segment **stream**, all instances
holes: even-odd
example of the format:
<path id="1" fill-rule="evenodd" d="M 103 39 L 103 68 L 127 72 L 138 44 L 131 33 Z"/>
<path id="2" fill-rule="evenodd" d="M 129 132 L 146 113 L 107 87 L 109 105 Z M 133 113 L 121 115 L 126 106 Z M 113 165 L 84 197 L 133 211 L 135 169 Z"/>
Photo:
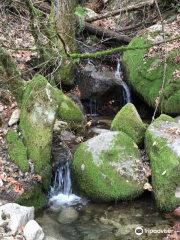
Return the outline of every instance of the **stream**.
<path id="1" fill-rule="evenodd" d="M 157 239 L 161 239 L 167 235 L 166 233 L 147 233 L 151 230 L 157 230 L 166 231 L 170 230 L 173 225 L 172 219 L 169 216 L 158 211 L 150 193 L 146 193 L 142 196 L 132 201 L 121 201 L 117 203 L 114 202 L 110 203 L 95 203 L 84 200 L 72 193 L 72 189 L 69 187 L 70 192 L 67 192 L 67 184 L 64 189 L 60 187 L 60 192 L 57 194 L 53 184 L 54 196 L 51 188 L 51 196 L 49 201 L 50 207 L 36 214 L 36 220 L 41 226 L 48 239 L 55 240 L 118 240 L 122 239 L 126 240 L 135 239 L 153 240 Z M 69 164 L 65 164 L 64 168 L 59 169 L 59 179 L 57 182 L 61 183 L 69 179 L 67 172 Z M 144 232 L 141 236 L 135 234 L 135 229 L 139 227 L 143 228 Z M 66 170 L 66 174 L 62 173 Z"/>
<path id="2" fill-rule="evenodd" d="M 63 166 L 59 166 L 56 171 L 53 178 L 49 195 L 49 207 L 36 213 L 36 220 L 42 227 L 47 240 L 129 240 L 133 239 L 152 240 L 161 239 L 166 236 L 172 227 L 175 220 L 173 215 L 159 212 L 151 195 L 151 193 L 146 192 L 140 197 L 132 201 L 124 201 L 108 203 L 95 203 L 81 198 L 73 193 L 71 184 L 70 167 L 70 161 L 68 158 L 67 161 Z M 93 133 L 99 133 L 103 131 L 108 131 L 110 123 L 112 119 L 105 119 L 97 116 L 97 103 L 95 100 L 91 100 L 90 105 L 90 111 L 89 115 L 98 119 L 99 124 L 96 128 L 92 128 Z M 122 80 L 121 69 L 121 57 L 117 61 L 117 69 L 115 73 L 115 78 L 118 79 L 124 90 L 124 95 L 125 103 L 131 102 L 131 97 L 128 85 Z M 149 233 L 154 230 L 159 231 L 155 233 Z M 143 232 L 137 231 L 140 227 Z"/>

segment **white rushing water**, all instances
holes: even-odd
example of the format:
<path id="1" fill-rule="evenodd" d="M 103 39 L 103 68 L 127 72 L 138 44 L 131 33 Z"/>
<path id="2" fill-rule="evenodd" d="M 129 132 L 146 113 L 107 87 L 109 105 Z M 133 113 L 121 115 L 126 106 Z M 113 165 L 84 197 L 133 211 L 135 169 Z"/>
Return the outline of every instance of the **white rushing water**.
<path id="1" fill-rule="evenodd" d="M 59 206 L 68 205 L 66 206 L 74 205 L 79 203 L 86 204 L 87 201 L 84 200 L 78 196 L 72 193 L 72 189 L 70 173 L 70 164 L 68 160 L 67 163 L 64 165 L 58 168 L 55 173 L 55 176 L 53 185 L 51 186 L 49 204 L 55 208 L 59 208 L 57 207 Z"/>
<path id="2" fill-rule="evenodd" d="M 124 90 L 124 94 L 125 92 L 124 97 L 125 103 L 130 103 L 131 101 L 131 95 L 130 90 L 127 84 L 122 80 L 122 76 L 121 65 L 122 58 L 120 57 L 121 58 L 117 58 L 117 69 L 115 73 L 115 78 L 120 80 L 121 82 L 121 84 Z"/>

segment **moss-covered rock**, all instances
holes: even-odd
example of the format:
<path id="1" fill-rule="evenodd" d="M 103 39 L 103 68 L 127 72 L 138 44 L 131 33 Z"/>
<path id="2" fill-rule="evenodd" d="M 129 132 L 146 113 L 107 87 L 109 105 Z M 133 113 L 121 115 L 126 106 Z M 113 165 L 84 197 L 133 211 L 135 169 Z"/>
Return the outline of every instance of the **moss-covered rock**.
<path id="1" fill-rule="evenodd" d="M 86 142 L 82 143 L 77 149 L 75 153 L 74 158 L 72 169 L 75 183 L 77 188 L 82 192 L 91 200 L 99 202 L 105 202 L 123 199 L 131 199 L 139 195 L 143 192 L 143 182 L 140 181 L 137 169 L 139 168 L 137 163 L 140 158 L 140 154 L 138 149 L 134 146 L 134 142 L 129 136 L 122 132 L 109 132 L 100 134 L 100 135 L 91 139 Z"/>
<path id="2" fill-rule="evenodd" d="M 180 204 L 180 150 L 179 146 L 180 144 L 180 137 L 178 133 L 179 126 L 177 123 L 169 122 L 158 121 L 150 125 L 146 133 L 145 140 L 146 149 L 149 154 L 152 171 L 152 182 L 155 195 L 156 202 L 158 207 L 163 210 L 170 211 L 176 208 L 176 206 Z"/>
<path id="3" fill-rule="evenodd" d="M 6 136 L 6 143 L 8 148 L 8 152 L 12 161 L 17 164 L 22 171 L 28 171 L 29 169 L 29 165 L 27 157 L 27 150 L 19 136 L 17 132 L 11 131 L 9 131 Z"/>
<path id="4" fill-rule="evenodd" d="M 138 145 L 142 145 L 144 139 L 146 128 L 146 126 L 142 121 L 134 105 L 130 103 L 128 103 L 119 111 L 112 122 L 111 126 L 111 130 L 117 131 L 121 131 L 125 133 L 131 137 Z"/>
<path id="5" fill-rule="evenodd" d="M 25 206 L 34 206 L 35 208 L 35 210 L 37 210 L 47 205 L 47 199 L 45 195 L 42 191 L 42 188 L 40 184 L 36 183 L 37 184 L 34 184 L 30 190 L 30 191 L 27 190 L 17 201 L 17 203 L 22 205 Z"/>
<path id="6" fill-rule="evenodd" d="M 49 188 L 51 173 L 51 168 L 50 164 L 51 156 L 52 136 L 52 132 L 53 128 L 60 102 L 59 98 L 58 91 L 50 85 L 44 77 L 40 75 L 36 75 L 28 85 L 24 94 L 22 103 L 20 121 L 20 129 L 24 138 L 24 142 L 27 147 L 28 157 L 34 161 L 35 165 L 35 172 L 42 176 L 44 189 L 48 189 Z"/>
<path id="7" fill-rule="evenodd" d="M 62 120 L 72 124 L 73 126 L 73 124 L 77 125 L 81 125 L 85 124 L 86 120 L 82 111 L 79 107 L 79 106 L 74 103 L 71 99 L 64 94 L 62 92 L 61 97 L 61 103 L 58 112 L 59 115 Z"/>
<path id="8" fill-rule="evenodd" d="M 155 99 L 159 96 L 159 92 L 162 87 L 163 76 L 164 72 L 164 66 L 162 58 L 160 59 L 158 54 L 155 54 L 147 58 L 148 49 L 139 49 L 137 50 L 130 50 L 125 52 L 123 59 L 123 64 L 126 74 L 126 76 L 132 88 L 136 94 L 140 97 L 151 107 L 155 108 Z M 173 74 L 175 71 L 180 69 L 180 65 L 175 62 L 174 59 L 178 54 L 178 50 L 174 50 L 167 55 L 167 64 L 166 75 L 165 88 L 161 96 L 161 103 L 159 106 L 159 111 L 171 115 L 176 115 L 180 113 L 180 78 L 176 79 L 173 78 Z M 141 47 L 153 42 L 147 38 L 148 34 L 142 32 L 141 36 L 134 37 L 132 41 L 130 42 L 129 47 Z M 153 39 L 153 36 L 150 37 Z"/>
<path id="9" fill-rule="evenodd" d="M 161 114 L 159 117 L 154 120 L 154 124 L 156 122 L 162 121 L 169 122 L 175 122 L 177 121 L 173 118 L 165 114 Z"/>

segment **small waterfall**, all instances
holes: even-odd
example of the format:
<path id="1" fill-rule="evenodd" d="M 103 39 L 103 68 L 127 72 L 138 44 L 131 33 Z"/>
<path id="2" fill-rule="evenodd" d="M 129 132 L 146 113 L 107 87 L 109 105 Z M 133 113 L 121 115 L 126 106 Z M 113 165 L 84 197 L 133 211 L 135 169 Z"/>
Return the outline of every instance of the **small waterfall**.
<path id="1" fill-rule="evenodd" d="M 122 84 L 121 84 L 123 87 L 125 94 L 124 95 L 125 103 L 131 103 L 131 95 L 128 85 L 127 86 L 126 82 L 122 81 Z"/>
<path id="2" fill-rule="evenodd" d="M 65 165 L 61 166 L 56 170 L 54 179 L 49 195 L 49 201 L 50 205 L 56 208 L 59 206 L 66 205 L 71 206 L 69 205 L 74 205 L 78 203 L 86 204 L 87 201 L 84 200 L 74 194 L 72 194 L 72 190 L 70 172 L 70 163 L 68 160 Z"/>
<path id="3" fill-rule="evenodd" d="M 122 58 L 120 57 L 121 58 L 117 58 L 117 69 L 115 73 L 115 78 L 120 80 L 121 82 L 122 87 L 123 85 L 124 93 L 124 99 L 125 103 L 130 103 L 131 101 L 131 95 L 130 90 L 127 84 L 122 80 L 122 76 L 121 65 Z"/>
<path id="4" fill-rule="evenodd" d="M 88 113 L 85 115 L 93 117 L 94 116 L 98 116 L 98 111 L 99 105 L 96 99 L 94 98 L 90 98 L 88 106 Z"/>

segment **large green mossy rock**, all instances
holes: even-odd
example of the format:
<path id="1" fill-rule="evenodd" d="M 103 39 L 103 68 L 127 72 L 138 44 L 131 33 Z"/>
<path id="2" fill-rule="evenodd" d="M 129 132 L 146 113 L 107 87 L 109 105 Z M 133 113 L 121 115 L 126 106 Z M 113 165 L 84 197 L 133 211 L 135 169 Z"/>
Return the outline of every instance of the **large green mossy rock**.
<path id="1" fill-rule="evenodd" d="M 28 85 L 24 94 L 22 103 L 20 121 L 20 129 L 22 134 L 24 138 L 24 142 L 27 148 L 28 153 L 28 157 L 34 162 L 35 166 L 35 172 L 42 176 L 43 184 L 44 188 L 48 189 L 50 184 L 51 172 L 50 160 L 51 160 L 52 134 L 53 128 L 60 102 L 59 98 L 58 93 L 55 88 L 52 87 L 42 75 L 36 75 Z"/>
<path id="2" fill-rule="evenodd" d="M 138 145 L 142 145 L 144 139 L 146 128 L 146 126 L 142 121 L 134 105 L 130 103 L 128 103 L 119 111 L 112 122 L 111 126 L 111 130 L 116 131 L 121 131 L 125 133 L 133 139 Z"/>
<path id="3" fill-rule="evenodd" d="M 73 125 L 77 126 L 80 125 L 84 125 L 86 121 L 86 120 L 83 113 L 78 105 L 77 105 L 68 97 L 64 94 L 62 92 L 61 97 L 61 103 L 58 112 L 59 115 L 62 120 L 67 122 L 71 124 L 73 127 Z"/>
<path id="4" fill-rule="evenodd" d="M 12 161 L 17 164 L 22 171 L 24 171 L 24 172 L 29 170 L 29 165 L 27 157 L 27 150 L 17 132 L 11 131 L 9 131 L 6 136 L 6 143 L 8 148 L 8 152 Z"/>
<path id="5" fill-rule="evenodd" d="M 122 132 L 111 131 L 101 134 L 81 144 L 77 149 L 74 156 L 73 166 L 72 168 L 74 179 L 76 186 L 85 196 L 91 200 L 98 202 L 105 202 L 118 200 L 123 199 L 132 199 L 135 197 L 140 195 L 143 191 L 143 183 L 140 179 L 138 173 L 138 164 L 140 161 L 140 155 L 139 151 L 136 147 L 133 140 L 129 136 Z"/>
<path id="6" fill-rule="evenodd" d="M 150 125 L 146 133 L 145 140 L 146 149 L 149 155 L 152 171 L 152 182 L 154 191 L 154 195 L 156 200 L 157 205 L 161 210 L 171 211 L 176 208 L 176 206 L 180 204 L 180 143 L 180 137 L 179 133 L 180 131 L 178 123 L 159 121 Z"/>
<path id="7" fill-rule="evenodd" d="M 163 78 L 164 70 L 164 65 L 163 61 L 159 57 L 158 53 L 151 57 L 147 57 L 148 49 L 139 49 L 137 50 L 130 50 L 125 52 L 123 58 L 123 64 L 126 74 L 127 79 L 131 86 L 134 92 L 142 99 L 151 107 L 155 108 L 155 99 L 159 96 L 159 92 L 162 87 Z M 175 115 L 180 114 L 180 78 L 176 79 L 173 79 L 173 74 L 175 71 L 180 69 L 180 65 L 173 60 L 179 54 L 177 49 L 172 52 L 167 55 L 167 64 L 166 75 L 165 88 L 161 96 L 161 103 L 159 109 L 163 113 L 171 115 Z M 130 42 L 129 47 L 133 48 L 136 47 L 141 47 L 156 41 L 156 40 L 153 41 L 153 35 L 155 39 L 161 31 L 155 30 L 159 28 L 154 26 L 154 32 L 151 31 L 151 40 L 147 37 L 149 33 L 142 33 L 141 36 L 134 37 L 132 41 Z"/>

